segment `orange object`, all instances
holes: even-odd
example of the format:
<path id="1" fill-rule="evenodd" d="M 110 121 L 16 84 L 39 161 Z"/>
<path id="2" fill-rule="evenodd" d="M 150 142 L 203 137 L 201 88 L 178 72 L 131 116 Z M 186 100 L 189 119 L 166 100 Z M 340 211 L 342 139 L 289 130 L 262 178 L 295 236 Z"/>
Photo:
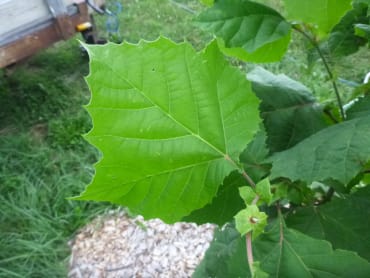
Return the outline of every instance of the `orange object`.
<path id="1" fill-rule="evenodd" d="M 76 29 L 78 32 L 82 32 L 87 30 L 91 28 L 92 28 L 92 24 L 89 22 L 85 22 L 80 24 L 79 23 L 76 27 Z"/>

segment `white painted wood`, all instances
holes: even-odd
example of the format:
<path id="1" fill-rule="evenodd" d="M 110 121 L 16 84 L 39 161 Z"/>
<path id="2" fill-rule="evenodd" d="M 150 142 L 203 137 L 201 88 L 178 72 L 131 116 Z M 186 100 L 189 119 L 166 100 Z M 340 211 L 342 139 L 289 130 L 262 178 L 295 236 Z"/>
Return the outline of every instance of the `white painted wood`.
<path id="1" fill-rule="evenodd" d="M 370 72 L 368 72 L 364 79 L 364 83 L 369 83 L 370 79 Z"/>
<path id="2" fill-rule="evenodd" d="M 0 0 L 0 37 L 15 30 L 23 29 L 21 27 L 29 28 L 29 26 L 36 22 L 48 21 L 52 16 L 44 0 L 34 0 L 30 1 L 20 0 Z"/>
<path id="3" fill-rule="evenodd" d="M 0 0 L 0 46 L 16 40 L 28 34 L 30 34 L 51 24 L 53 17 L 57 16 L 62 13 L 67 13 L 67 7 L 77 2 L 82 2 L 82 0 L 30 0 L 32 1 L 24 0 Z M 94 0 L 95 4 L 99 6 L 104 3 L 104 0 Z M 88 12 L 93 12 L 90 8 Z M 54 2 L 48 2 L 50 1 L 56 1 Z"/>

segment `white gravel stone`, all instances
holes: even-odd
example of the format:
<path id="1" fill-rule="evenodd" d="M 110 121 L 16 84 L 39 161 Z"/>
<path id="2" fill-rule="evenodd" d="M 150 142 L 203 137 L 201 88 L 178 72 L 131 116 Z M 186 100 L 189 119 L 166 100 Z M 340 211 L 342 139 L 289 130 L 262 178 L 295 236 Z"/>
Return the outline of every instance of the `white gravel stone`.
<path id="1" fill-rule="evenodd" d="M 176 277 L 180 278 L 190 277 L 202 259 L 213 237 L 215 225 L 207 224 L 199 226 L 193 223 L 176 223 L 170 226 L 157 219 L 145 221 L 141 215 L 134 218 L 129 217 L 121 210 L 115 212 L 110 210 L 108 215 L 98 218 L 81 230 L 70 243 L 71 251 L 69 278 L 104 278 L 123 278 L 128 277 L 133 278 Z"/>

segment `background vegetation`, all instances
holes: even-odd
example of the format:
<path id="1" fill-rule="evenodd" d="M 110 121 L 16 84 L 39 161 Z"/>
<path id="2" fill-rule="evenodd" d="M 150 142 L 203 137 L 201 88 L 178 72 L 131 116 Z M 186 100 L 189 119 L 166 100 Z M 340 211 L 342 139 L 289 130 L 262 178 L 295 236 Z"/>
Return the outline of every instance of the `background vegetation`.
<path id="1" fill-rule="evenodd" d="M 91 122 L 82 105 L 87 103 L 89 99 L 88 89 L 83 78 L 88 72 L 88 59 L 81 50 L 77 41 L 72 39 L 40 53 L 24 63 L 11 69 L 0 71 L 0 245 L 0 277 L 65 277 L 69 252 L 68 242 L 80 227 L 93 217 L 113 207 L 107 204 L 70 201 L 65 198 L 80 193 L 92 175 L 92 164 L 98 160 L 99 153 L 86 143 L 81 135 L 87 132 L 91 127 Z M 120 27 L 117 37 L 130 42 L 136 42 L 140 39 L 154 40 L 160 33 L 177 41 L 189 40 L 197 49 L 211 40 L 208 35 L 193 27 L 191 23 L 193 14 L 202 8 L 198 1 L 142 0 L 122 0 L 123 10 L 119 15 Z M 319 99 L 329 101 L 334 98 L 324 70 L 319 64 L 309 68 L 306 62 L 306 53 L 302 51 L 305 42 L 297 37 L 291 45 L 288 53 L 281 63 L 264 65 L 270 70 L 277 73 L 283 72 L 312 88 Z M 360 51 L 354 55 L 340 59 L 335 69 L 340 77 L 351 82 L 361 83 L 364 76 L 368 70 L 369 52 Z M 107 37 L 106 26 L 107 17 L 98 16 L 97 20 L 101 36 Z M 344 82 L 340 89 L 344 95 L 350 94 L 351 89 L 348 82 Z M 235 64 L 247 70 L 252 69 L 250 64 Z M 266 4 L 278 5 L 280 1 L 272 0 Z M 356 64 L 357 68 L 347 68 L 347 64 Z M 110 6 L 118 1 L 109 1 Z"/>

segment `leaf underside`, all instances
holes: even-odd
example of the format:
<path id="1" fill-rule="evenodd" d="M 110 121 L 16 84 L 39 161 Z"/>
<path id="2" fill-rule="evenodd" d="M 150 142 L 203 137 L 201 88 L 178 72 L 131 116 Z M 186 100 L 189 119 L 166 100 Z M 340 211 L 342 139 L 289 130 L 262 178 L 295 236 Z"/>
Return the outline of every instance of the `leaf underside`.
<path id="1" fill-rule="evenodd" d="M 355 35 L 355 30 L 354 25 L 357 23 L 364 23 L 369 22 L 369 18 L 367 16 L 367 12 L 368 6 L 364 4 L 356 4 L 352 10 L 348 11 L 344 17 L 340 21 L 333 29 L 330 34 L 327 43 L 324 43 L 324 47 L 323 51 L 328 50 L 331 56 L 342 56 L 349 55 L 356 52 L 362 46 L 366 44 L 366 40 Z"/>
<path id="2" fill-rule="evenodd" d="M 88 141 L 97 147 L 103 154 L 102 160 L 96 164 L 96 174 L 92 182 L 78 199 L 83 199 L 108 201 L 129 207 L 133 212 L 142 214 L 147 218 L 159 217 L 168 222 L 174 222 L 211 201 L 223 180 L 230 172 L 237 169 L 238 156 L 257 130 L 259 122 L 257 98 L 252 94 L 249 83 L 238 70 L 228 65 L 214 41 L 203 53 L 197 53 L 188 43 L 176 44 L 164 38 L 151 42 L 141 42 L 137 45 L 125 43 L 120 45 L 92 46 L 87 47 L 90 57 L 91 74 L 87 78 L 92 94 L 91 103 L 86 107 L 93 120 L 93 128 L 86 137 Z"/>
<path id="3" fill-rule="evenodd" d="M 352 0 L 299 0 L 301 1 L 293 0 L 284 0 L 286 10 L 288 14 L 288 19 L 295 21 L 301 21 L 305 23 L 310 23 L 316 25 L 320 33 L 328 34 L 337 23 L 340 19 L 347 11 L 351 9 L 351 4 Z"/>
<path id="4" fill-rule="evenodd" d="M 283 278 L 298 277 L 369 277 L 370 273 L 370 264 L 364 259 L 353 252 L 342 250 L 333 250 L 329 242 L 312 238 L 295 230 L 286 227 L 282 219 L 279 219 L 272 224 L 269 230 L 258 237 L 253 243 L 253 252 L 255 261 L 259 263 L 259 268 L 271 277 L 279 277 Z M 207 251 L 203 260 L 194 273 L 194 277 L 250 277 L 246 255 L 246 250 L 245 237 L 241 237 L 238 233 L 230 224 L 216 231 L 214 240 Z"/>
<path id="5" fill-rule="evenodd" d="M 215 277 L 225 278 L 228 277 L 250 277 L 250 274 L 246 256 L 245 237 L 241 237 L 239 232 L 229 224 L 224 227 L 215 231 L 214 239 L 206 252 L 205 256 L 196 269 L 192 277 L 194 278 Z"/>
<path id="6" fill-rule="evenodd" d="M 326 127 L 327 125 L 324 120 L 322 108 L 316 101 L 309 89 L 299 82 L 295 81 L 284 75 L 275 75 L 259 67 L 248 73 L 247 77 L 252 83 L 253 90 L 261 101 L 260 109 L 267 135 L 267 145 L 272 153 L 284 150 L 290 148 L 311 135 Z"/>
<path id="7" fill-rule="evenodd" d="M 258 182 L 264 177 L 268 175 L 271 166 L 265 163 L 266 158 L 269 153 L 266 143 L 266 133 L 263 129 L 256 133 L 255 137 L 252 142 L 249 143 L 247 147 L 240 156 L 240 160 L 243 164 L 245 170 L 254 182 Z"/>
<path id="8" fill-rule="evenodd" d="M 201 13 L 198 17 L 196 22 L 203 29 L 213 32 L 217 37 L 221 38 L 220 43 L 222 51 L 227 55 L 236 57 L 245 61 L 262 62 L 267 62 L 278 61 L 283 56 L 287 49 L 290 39 L 291 27 L 278 12 L 264 5 L 255 2 L 244 0 L 220 0 L 215 3 L 214 6 Z"/>
<path id="9" fill-rule="evenodd" d="M 274 154 L 272 158 L 273 166 L 271 172 L 271 178 L 284 177 L 291 179 L 293 181 L 299 180 L 311 183 L 314 181 L 324 181 L 329 179 L 333 179 L 346 185 L 353 177 L 357 175 L 370 159 L 370 116 L 366 116 L 340 123 L 322 130 L 302 141 L 292 148 L 279 153 Z"/>
<path id="10" fill-rule="evenodd" d="M 353 119 L 361 117 L 370 116 L 370 94 L 367 94 L 354 100 L 354 104 L 346 111 L 347 119 Z"/>
<path id="11" fill-rule="evenodd" d="M 370 260 L 370 196 L 370 187 L 368 186 L 358 190 L 356 193 L 349 195 L 344 199 L 335 199 L 321 206 L 313 207 L 299 208 L 287 218 L 287 225 L 304 233 L 315 238 L 324 239 L 330 242 L 334 248 L 344 249 L 354 251 L 366 259 Z"/>
<path id="12" fill-rule="evenodd" d="M 356 253 L 343 250 L 333 250 L 331 245 L 327 241 L 315 239 L 292 229 L 286 227 L 282 219 L 279 219 L 267 233 L 261 235 L 254 243 L 254 249 L 256 260 L 258 260 L 262 269 L 272 277 L 354 277 L 369 277 L 370 273 L 370 264 L 364 259 L 358 256 Z"/>

